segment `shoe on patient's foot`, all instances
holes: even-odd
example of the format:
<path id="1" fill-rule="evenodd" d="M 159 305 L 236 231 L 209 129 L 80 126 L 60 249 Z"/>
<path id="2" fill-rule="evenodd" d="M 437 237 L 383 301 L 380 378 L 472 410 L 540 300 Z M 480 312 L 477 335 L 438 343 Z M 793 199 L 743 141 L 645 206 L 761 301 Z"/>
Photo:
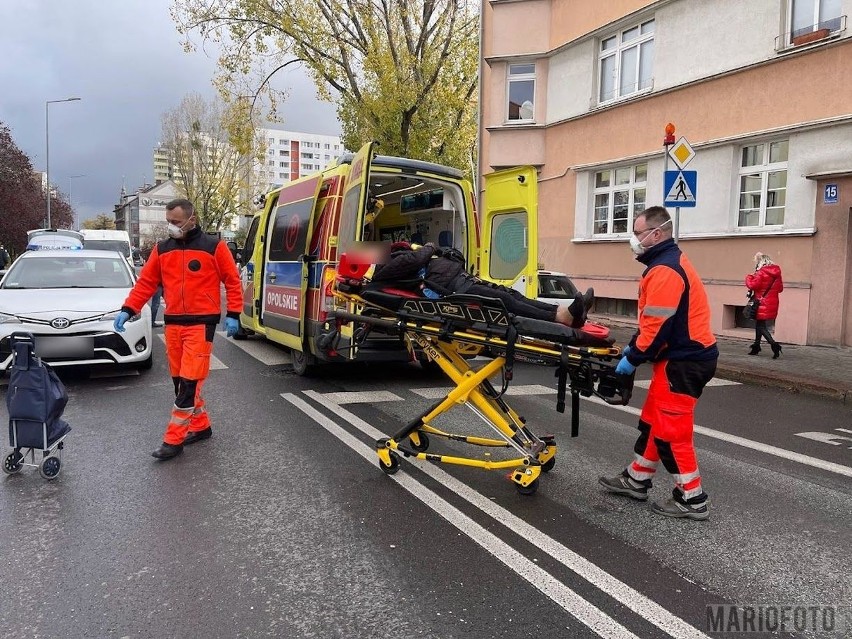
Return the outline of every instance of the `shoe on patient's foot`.
<path id="1" fill-rule="evenodd" d="M 589 287 L 584 294 L 577 297 L 568 308 L 572 318 L 570 325 L 573 328 L 581 328 L 586 322 L 588 312 L 594 303 L 595 295 L 594 288 Z"/>
<path id="2" fill-rule="evenodd" d="M 669 517 L 678 518 L 686 518 L 696 520 L 705 520 L 709 518 L 709 497 L 703 492 L 699 495 L 688 499 L 684 499 L 683 494 L 678 488 L 674 488 L 672 493 L 672 497 L 663 502 L 656 502 L 652 504 L 651 509 L 654 513 Z"/>
<path id="3" fill-rule="evenodd" d="M 599 484 L 603 486 L 609 491 L 613 493 L 625 495 L 637 500 L 644 501 L 648 499 L 648 491 L 652 486 L 652 482 L 650 479 L 638 481 L 629 476 L 626 470 L 614 477 L 599 477 Z"/>

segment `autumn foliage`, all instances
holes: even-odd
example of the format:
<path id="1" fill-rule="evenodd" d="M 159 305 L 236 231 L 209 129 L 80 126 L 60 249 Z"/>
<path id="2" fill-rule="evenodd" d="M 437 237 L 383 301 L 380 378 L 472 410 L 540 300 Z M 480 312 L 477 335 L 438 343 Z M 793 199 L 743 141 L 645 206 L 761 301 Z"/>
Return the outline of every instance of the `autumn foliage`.
<path id="1" fill-rule="evenodd" d="M 46 200 L 38 178 L 34 173 L 31 161 L 15 143 L 7 126 L 0 121 L 0 239 L 13 257 L 25 250 L 28 230 L 43 227 L 46 214 Z M 54 196 L 51 202 L 51 216 L 52 226 L 59 228 L 70 228 L 73 223 L 73 215 L 71 207 L 64 200 Z"/>

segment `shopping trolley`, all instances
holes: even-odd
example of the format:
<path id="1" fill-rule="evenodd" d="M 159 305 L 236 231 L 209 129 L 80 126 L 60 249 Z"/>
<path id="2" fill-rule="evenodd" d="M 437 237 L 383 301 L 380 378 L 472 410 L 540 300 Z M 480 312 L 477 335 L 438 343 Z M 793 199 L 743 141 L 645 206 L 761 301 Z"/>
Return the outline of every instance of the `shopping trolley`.
<path id="1" fill-rule="evenodd" d="M 61 468 L 61 451 L 64 445 L 64 440 L 71 428 L 61 417 L 68 400 L 66 389 L 54 371 L 37 356 L 35 350 L 35 339 L 31 333 L 16 332 L 9 337 L 13 356 L 6 398 L 9 419 L 9 439 L 13 451 L 4 458 L 3 471 L 8 474 L 19 473 L 24 466 L 37 467 L 42 477 L 51 480 L 57 477 Z M 36 452 L 42 452 L 41 459 L 37 461 Z"/>

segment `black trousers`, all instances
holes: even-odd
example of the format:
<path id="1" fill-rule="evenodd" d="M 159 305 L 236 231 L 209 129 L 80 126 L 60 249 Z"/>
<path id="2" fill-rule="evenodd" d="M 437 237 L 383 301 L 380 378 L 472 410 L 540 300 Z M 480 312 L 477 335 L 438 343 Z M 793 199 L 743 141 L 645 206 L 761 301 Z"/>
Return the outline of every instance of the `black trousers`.
<path id="1" fill-rule="evenodd" d="M 557 305 L 530 299 L 517 291 L 497 284 L 484 284 L 476 283 L 467 288 L 463 293 L 488 297 L 501 299 L 509 313 L 524 317 L 552 322 L 556 320 Z"/>
<path id="2" fill-rule="evenodd" d="M 763 336 L 770 345 L 776 343 L 767 326 L 767 320 L 755 320 L 755 338 L 754 345 L 759 346 Z"/>

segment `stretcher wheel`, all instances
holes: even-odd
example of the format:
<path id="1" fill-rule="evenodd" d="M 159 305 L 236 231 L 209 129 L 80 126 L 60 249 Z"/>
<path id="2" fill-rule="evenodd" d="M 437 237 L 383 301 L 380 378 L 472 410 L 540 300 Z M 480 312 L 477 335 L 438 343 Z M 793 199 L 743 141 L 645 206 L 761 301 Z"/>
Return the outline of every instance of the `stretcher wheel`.
<path id="1" fill-rule="evenodd" d="M 391 462 L 390 466 L 386 466 L 380 458 L 379 461 L 379 466 L 381 470 L 385 473 L 389 475 L 395 474 L 399 470 L 400 464 L 400 459 L 398 455 L 394 452 L 390 450 L 390 458 Z"/>
<path id="2" fill-rule="evenodd" d="M 420 452 L 425 452 L 429 447 L 430 443 L 429 439 L 426 434 L 422 433 L 417 433 L 420 440 L 420 444 L 416 446 L 413 440 L 409 440 L 411 446 L 415 451 Z"/>
<path id="3" fill-rule="evenodd" d="M 39 467 L 39 472 L 44 479 L 51 480 L 57 477 L 61 468 L 61 460 L 57 457 L 49 456 L 44 458 Z"/>
<path id="4" fill-rule="evenodd" d="M 18 473 L 23 467 L 24 456 L 20 452 L 14 451 L 4 458 L 3 471 L 9 475 Z"/>
<path id="5" fill-rule="evenodd" d="M 542 471 L 547 472 L 551 471 L 554 467 L 556 462 L 556 458 L 554 456 L 541 465 Z"/>
<path id="6" fill-rule="evenodd" d="M 519 494 L 524 495 L 532 495 L 536 493 L 538 489 L 539 484 L 539 480 L 537 478 L 527 486 L 523 486 L 519 484 L 515 484 L 517 490 Z"/>

